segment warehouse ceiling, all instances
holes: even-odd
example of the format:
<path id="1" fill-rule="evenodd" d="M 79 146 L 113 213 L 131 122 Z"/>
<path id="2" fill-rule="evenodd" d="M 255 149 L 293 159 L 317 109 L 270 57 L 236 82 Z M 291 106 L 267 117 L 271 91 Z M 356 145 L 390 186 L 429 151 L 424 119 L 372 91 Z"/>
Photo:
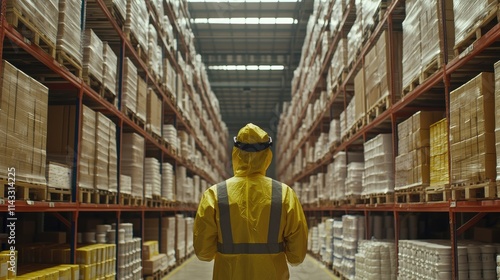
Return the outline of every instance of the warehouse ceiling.
<path id="1" fill-rule="evenodd" d="M 276 128 L 282 108 L 282 103 L 291 99 L 291 80 L 299 62 L 309 16 L 312 12 L 314 0 L 283 0 L 279 1 L 265 0 L 230 1 L 188 0 L 188 6 L 191 19 L 191 26 L 195 36 L 195 45 L 197 53 L 201 55 L 207 71 L 211 87 L 219 101 L 222 118 L 228 127 L 229 135 L 235 135 L 244 124 L 252 122 L 260 126 L 272 135 L 276 135 Z M 229 20 L 233 24 L 223 23 L 223 19 Z"/>

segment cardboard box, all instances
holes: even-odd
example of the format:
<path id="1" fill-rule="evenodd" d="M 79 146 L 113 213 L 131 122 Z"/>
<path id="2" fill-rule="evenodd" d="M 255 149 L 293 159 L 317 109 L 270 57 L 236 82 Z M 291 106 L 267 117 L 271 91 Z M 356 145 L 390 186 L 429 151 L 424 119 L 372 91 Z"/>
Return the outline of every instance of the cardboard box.
<path id="1" fill-rule="evenodd" d="M 151 275 L 160 270 L 161 270 L 165 269 L 168 262 L 168 257 L 164 254 L 159 254 L 155 256 L 154 256 L 149 260 L 144 260 L 143 263 L 143 274 L 146 275 Z"/>
<path id="2" fill-rule="evenodd" d="M 474 230 L 474 240 L 487 243 L 496 243 L 500 242 L 500 228 L 493 228 L 479 227 L 475 227 Z"/>

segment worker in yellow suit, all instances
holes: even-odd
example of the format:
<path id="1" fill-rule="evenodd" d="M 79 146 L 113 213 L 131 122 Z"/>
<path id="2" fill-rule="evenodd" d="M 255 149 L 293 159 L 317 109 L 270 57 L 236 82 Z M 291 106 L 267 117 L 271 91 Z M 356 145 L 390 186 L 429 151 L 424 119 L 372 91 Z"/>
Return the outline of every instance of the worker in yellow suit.
<path id="1" fill-rule="evenodd" d="M 241 279 L 264 280 L 290 279 L 287 261 L 292 265 L 297 265 L 304 261 L 307 249 L 308 228 L 302 207 L 294 191 L 288 186 L 266 176 L 266 172 L 272 160 L 271 137 L 259 127 L 250 123 L 243 127 L 234 139 L 232 158 L 234 176 L 207 189 L 202 197 L 195 217 L 193 235 L 195 253 L 200 260 L 205 261 L 215 260 L 214 264 L 213 279 L 228 280 Z"/>

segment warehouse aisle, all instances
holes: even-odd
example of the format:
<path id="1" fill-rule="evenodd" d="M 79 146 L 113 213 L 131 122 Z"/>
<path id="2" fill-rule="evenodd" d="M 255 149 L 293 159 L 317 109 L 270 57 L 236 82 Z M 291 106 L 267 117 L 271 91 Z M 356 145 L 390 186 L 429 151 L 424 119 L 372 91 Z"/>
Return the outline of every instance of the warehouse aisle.
<path id="1" fill-rule="evenodd" d="M 173 270 L 170 274 L 163 278 L 163 280 L 178 280 L 193 279 L 208 280 L 212 279 L 212 270 L 213 262 L 205 262 L 199 261 L 194 255 L 185 262 L 185 263 Z M 289 266 L 291 275 L 290 280 L 304 280 L 308 279 L 321 280 L 326 280 L 339 279 L 322 264 L 307 254 L 306 260 L 301 265 L 294 267 Z"/>

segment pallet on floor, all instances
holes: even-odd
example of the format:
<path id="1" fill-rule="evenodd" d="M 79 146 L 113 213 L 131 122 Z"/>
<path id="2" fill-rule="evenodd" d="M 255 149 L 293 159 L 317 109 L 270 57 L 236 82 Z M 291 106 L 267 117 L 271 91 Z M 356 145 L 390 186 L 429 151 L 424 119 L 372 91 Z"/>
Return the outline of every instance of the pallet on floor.
<path id="1" fill-rule="evenodd" d="M 0 196 L 3 198 L 8 198 L 12 195 L 9 191 L 15 190 L 15 196 L 14 194 L 16 200 L 35 201 L 47 201 L 47 186 L 44 184 L 25 182 L 17 180 L 13 183 L 9 183 L 9 180 L 7 179 L 0 178 Z"/>
<path id="2" fill-rule="evenodd" d="M 156 271 L 153 275 L 145 275 L 144 278 L 146 280 L 160 280 L 167 275 L 169 271 L 168 269 L 163 269 L 165 270 L 160 270 Z"/>
<path id="3" fill-rule="evenodd" d="M 425 202 L 425 187 L 427 186 L 417 185 L 419 186 L 415 186 L 397 190 L 394 191 L 394 198 L 396 203 L 421 203 Z"/>
<path id="4" fill-rule="evenodd" d="M 452 184 L 451 187 L 452 196 L 452 200 L 456 201 L 457 200 L 466 200 L 470 201 L 486 199 L 497 199 L 497 185 L 495 181 L 488 181 L 484 182 L 465 184 Z"/>
<path id="5" fill-rule="evenodd" d="M 338 269 L 334 268 L 333 269 L 332 267 L 333 273 L 337 278 L 341 280 L 345 280 L 350 279 L 344 276 L 343 275 Z"/>
<path id="6" fill-rule="evenodd" d="M 52 42 L 34 23 L 30 21 L 30 19 L 15 7 L 11 7 L 7 9 L 5 17 L 8 23 L 9 23 L 19 32 L 27 39 L 33 44 L 37 46 L 53 58 L 57 57 L 56 56 L 56 47 L 55 42 Z"/>
<path id="7" fill-rule="evenodd" d="M 425 190 L 425 200 L 427 203 L 438 202 L 445 202 L 450 200 L 451 198 L 451 191 L 450 186 L 449 184 L 445 184 L 443 185 L 439 185 L 426 187 Z"/>
<path id="8" fill-rule="evenodd" d="M 71 200 L 71 189 L 60 188 L 52 187 L 48 186 L 50 187 L 47 187 L 47 199 L 48 201 L 57 202 L 70 202 Z"/>
<path id="9" fill-rule="evenodd" d="M 394 203 L 394 193 L 392 192 L 390 193 L 385 193 L 371 194 L 362 196 L 362 198 L 366 200 L 366 204 L 373 205 L 386 204 L 390 204 Z"/>
<path id="10" fill-rule="evenodd" d="M 500 23 L 500 13 L 498 5 L 493 5 L 489 11 L 485 13 L 482 17 L 478 19 L 475 25 L 471 27 L 469 31 L 460 42 L 456 43 L 454 47 L 454 52 L 455 56 L 463 56 L 467 55 L 472 46 L 476 41 L 487 33 L 492 27 L 496 26 L 499 21 Z"/>

